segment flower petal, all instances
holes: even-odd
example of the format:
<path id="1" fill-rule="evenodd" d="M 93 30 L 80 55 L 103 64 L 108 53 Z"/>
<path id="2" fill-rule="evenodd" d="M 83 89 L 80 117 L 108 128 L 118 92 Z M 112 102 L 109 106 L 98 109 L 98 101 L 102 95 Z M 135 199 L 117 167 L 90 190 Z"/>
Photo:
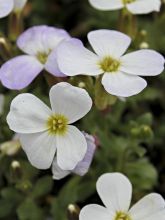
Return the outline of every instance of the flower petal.
<path id="1" fill-rule="evenodd" d="M 45 65 L 45 69 L 50 73 L 55 76 L 60 77 L 66 77 L 66 75 L 61 72 L 59 68 L 57 63 L 57 59 L 56 50 L 53 50 L 49 56 L 48 57 L 47 61 Z"/>
<path id="2" fill-rule="evenodd" d="M 89 0 L 90 4 L 95 8 L 101 10 L 115 10 L 123 8 L 124 5 L 123 4 L 122 0 L 110 0 L 112 1 L 108 0 Z"/>
<path id="3" fill-rule="evenodd" d="M 130 12 L 134 14 L 146 14 L 150 13 L 154 11 L 160 11 L 161 3 L 161 1 L 159 0 L 136 0 L 136 1 L 129 4 L 127 4 L 127 7 Z"/>
<path id="4" fill-rule="evenodd" d="M 86 115 L 90 110 L 92 106 L 92 101 L 89 95 L 86 91 L 86 90 L 76 87 L 75 87 L 70 84 L 65 82 L 61 82 L 52 87 L 50 91 L 50 100 L 52 108 L 54 113 L 61 114 L 62 114 L 68 118 L 70 124 L 80 119 Z"/>
<path id="5" fill-rule="evenodd" d="M 128 97 L 140 93 L 147 85 L 146 81 L 140 77 L 126 74 L 127 73 L 117 72 L 115 73 L 106 73 L 104 74 L 102 79 L 102 83 L 104 87 L 107 92 L 113 95 L 124 97 Z"/>
<path id="6" fill-rule="evenodd" d="M 106 173 L 108 174 L 104 174 L 98 179 L 97 184 L 97 190 L 99 195 L 105 205 L 108 209 L 109 210 L 111 210 L 115 212 L 118 211 L 128 211 L 130 205 L 132 194 L 132 186 L 130 182 L 127 177 L 122 174 L 118 173 Z"/>
<path id="7" fill-rule="evenodd" d="M 26 30 L 26 31 L 21 34 L 17 41 L 17 44 L 20 49 L 26 53 L 32 55 L 36 55 L 39 53 L 45 53 L 49 54 L 50 52 L 51 51 L 56 48 L 56 47 L 62 40 L 70 38 L 70 37 L 67 32 L 62 29 L 51 27 L 44 25 L 38 25 L 40 26 L 35 26 Z"/>
<path id="8" fill-rule="evenodd" d="M 165 213 L 165 209 L 162 209 L 162 210 L 158 212 L 153 214 L 154 215 L 147 217 L 149 218 L 145 218 L 142 220 L 153 220 L 157 219 L 160 220 L 164 220 Z"/>
<path id="9" fill-rule="evenodd" d="M 51 115 L 51 111 L 43 102 L 33 95 L 32 94 L 24 93 L 26 94 L 21 94 L 14 98 L 12 102 L 10 107 L 10 111 L 7 117 L 7 121 L 9 125 L 10 129 L 18 133 L 32 133 L 44 131 L 47 129 L 46 126 L 46 122 L 47 118 Z"/>
<path id="10" fill-rule="evenodd" d="M 14 0 L 0 0 L 0 18 L 2 18 L 6 16 L 13 10 L 14 4 Z"/>
<path id="11" fill-rule="evenodd" d="M 14 58 L 8 61 L 4 64 L 2 66 L 0 70 L 0 78 L 4 86 L 10 89 L 19 90 L 24 88 L 30 84 L 38 74 L 42 71 L 43 67 L 43 65 L 39 63 L 37 59 L 34 57 L 26 55 L 22 55 Z"/>
<path id="12" fill-rule="evenodd" d="M 131 216 L 132 219 L 136 220 L 143 219 L 148 219 L 146 218 L 152 219 L 152 216 L 155 215 L 164 209 L 165 212 L 165 201 L 162 197 L 161 195 L 155 193 L 151 193 L 143 198 L 132 207 L 129 212 Z M 161 219 L 156 217 L 155 219 Z"/>
<path id="13" fill-rule="evenodd" d="M 87 49 L 82 45 L 81 41 L 73 39 L 72 40 L 64 41 L 58 46 L 57 51 L 57 62 L 60 70 L 65 74 L 69 76 L 80 75 L 78 74 L 87 75 L 97 75 L 102 73 L 102 71 L 99 67 L 98 62 L 99 64 L 99 57 L 95 54 Z"/>
<path id="14" fill-rule="evenodd" d="M 135 75 L 150 76 L 154 76 L 160 74 L 164 69 L 164 65 L 165 61 L 164 57 L 160 54 L 152 50 L 144 49 L 145 50 L 141 50 L 124 55 L 121 59 L 122 66 L 121 67 L 121 71 L 131 74 Z"/>
<path id="15" fill-rule="evenodd" d="M 66 170 L 72 170 L 76 167 L 77 163 L 81 161 L 84 157 L 87 150 L 87 143 L 85 138 L 83 134 L 74 126 L 68 125 L 68 129 L 66 134 L 63 136 L 56 136 L 57 150 L 57 162 L 60 168 Z"/>
<path id="16" fill-rule="evenodd" d="M 14 0 L 14 9 L 17 13 L 17 11 L 21 11 L 24 7 L 27 2 L 27 0 Z"/>
<path id="17" fill-rule="evenodd" d="M 88 205 L 83 208 L 80 213 L 80 217 L 79 215 L 80 220 L 113 220 L 114 216 L 113 214 L 109 213 L 109 210 L 99 205 L 93 204 L 89 205 Z"/>
<path id="18" fill-rule="evenodd" d="M 59 180 L 65 177 L 71 173 L 71 171 L 64 170 L 59 167 L 57 163 L 57 159 L 56 157 L 53 161 L 52 167 L 53 179 Z"/>
<path id="19" fill-rule="evenodd" d="M 93 31 L 89 32 L 88 37 L 88 39 L 95 52 L 101 57 L 110 56 L 114 58 L 119 58 L 127 49 L 131 42 L 131 38 L 128 36 L 120 32 L 111 30 L 95 30 L 97 31 Z"/>
<path id="20" fill-rule="evenodd" d="M 39 169 L 48 169 L 51 165 L 52 164 L 56 149 L 56 145 L 55 136 L 51 135 L 49 135 L 47 131 L 46 132 L 42 132 L 33 134 L 21 134 L 19 135 L 20 141 L 22 145 L 23 150 L 25 151 L 29 160 L 33 166 Z"/>
<path id="21" fill-rule="evenodd" d="M 95 140 L 93 136 L 86 133 L 84 133 L 85 139 L 86 137 L 87 145 L 87 151 L 84 158 L 83 159 L 83 160 L 78 163 L 74 170 L 72 170 L 72 172 L 78 175 L 82 176 L 86 174 L 87 173 L 92 162 L 93 157 L 96 149 Z"/>

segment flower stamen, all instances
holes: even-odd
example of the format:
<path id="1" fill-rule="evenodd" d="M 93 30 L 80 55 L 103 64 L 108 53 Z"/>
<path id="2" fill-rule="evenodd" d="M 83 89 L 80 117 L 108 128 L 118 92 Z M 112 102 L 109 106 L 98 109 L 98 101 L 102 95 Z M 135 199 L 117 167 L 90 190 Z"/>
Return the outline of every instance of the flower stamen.
<path id="1" fill-rule="evenodd" d="M 100 68 L 105 72 L 109 72 L 109 73 L 113 72 L 117 72 L 120 66 L 120 62 L 117 60 L 108 56 L 106 57 L 102 58 L 104 59 L 99 63 Z"/>
<path id="2" fill-rule="evenodd" d="M 47 121 L 47 127 L 49 131 L 50 134 L 57 135 L 64 135 L 66 133 L 67 129 L 68 120 L 64 115 L 56 114 L 51 116 L 50 116 Z"/>
<path id="3" fill-rule="evenodd" d="M 134 2 L 136 0 L 123 0 L 123 4 L 128 4 Z"/>
<path id="4" fill-rule="evenodd" d="M 131 218 L 127 213 L 121 212 L 117 212 L 115 217 L 114 220 L 131 220 Z"/>
<path id="5" fill-rule="evenodd" d="M 48 57 L 50 53 L 49 51 L 49 53 L 43 52 L 39 52 L 37 55 L 37 59 L 43 64 L 45 64 L 47 61 Z"/>

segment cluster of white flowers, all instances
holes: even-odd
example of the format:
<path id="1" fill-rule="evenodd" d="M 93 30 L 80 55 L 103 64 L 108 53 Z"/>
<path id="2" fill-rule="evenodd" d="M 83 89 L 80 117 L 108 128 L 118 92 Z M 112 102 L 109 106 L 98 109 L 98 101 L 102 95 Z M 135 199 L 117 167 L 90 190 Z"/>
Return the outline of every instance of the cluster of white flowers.
<path id="1" fill-rule="evenodd" d="M 147 83 L 141 76 L 155 76 L 161 73 L 164 69 L 164 57 L 155 51 L 147 49 L 143 49 L 133 52 L 124 55 L 131 42 L 131 38 L 125 34 L 112 30 L 99 30 L 88 32 L 88 40 L 94 52 L 86 49 L 81 41 L 70 37 L 66 31 L 46 26 L 37 26 L 26 31 L 18 38 L 17 45 L 27 55 L 22 55 L 12 59 L 2 65 L 0 72 L 0 79 L 4 86 L 11 89 L 21 89 L 29 85 L 40 72 L 45 69 L 53 75 L 63 77 L 81 75 L 100 76 L 101 83 L 107 92 L 118 97 L 128 97 L 139 93 L 146 87 Z M 20 141 L 20 143 L 17 138 L 17 145 L 16 149 L 21 145 L 32 165 L 39 169 L 47 169 L 52 167 L 53 179 L 60 179 L 71 173 L 75 173 L 79 175 L 84 175 L 88 170 L 92 160 L 96 147 L 94 138 L 92 136 L 82 132 L 72 124 L 85 116 L 90 110 L 92 106 L 92 100 L 86 90 L 71 85 L 65 82 L 61 82 L 53 86 L 50 90 L 50 108 L 34 95 L 27 93 L 20 94 L 13 99 L 7 119 L 10 129 L 17 133 Z M 97 183 L 97 190 L 105 206 L 105 208 L 95 204 L 84 207 L 80 214 L 80 220 L 164 220 L 165 212 L 165 201 L 160 195 L 153 193 L 145 197 L 130 209 L 131 198 L 132 194 L 132 186 L 127 177 L 119 173 L 112 173 L 101 176 Z M 89 0 L 90 4 L 94 7 L 101 10 L 113 10 L 125 8 L 133 14 L 144 14 L 160 10 L 161 0 Z M 28 0 L 0 0 L 0 18 L 7 16 L 12 11 L 22 10 Z M 0 115 L 3 104 L 3 98 L 0 94 Z M 1 149 L 8 149 L 5 144 Z M 20 82 L 20 76 L 23 78 Z M 11 155 L 11 151 L 7 154 Z"/>
<path id="2" fill-rule="evenodd" d="M 160 11 L 161 4 L 161 0 L 89 0 L 90 4 L 95 8 L 101 10 L 106 10 L 104 11 L 112 10 L 116 10 L 120 9 L 125 8 L 130 12 L 133 14 L 147 14 L 154 11 Z"/>

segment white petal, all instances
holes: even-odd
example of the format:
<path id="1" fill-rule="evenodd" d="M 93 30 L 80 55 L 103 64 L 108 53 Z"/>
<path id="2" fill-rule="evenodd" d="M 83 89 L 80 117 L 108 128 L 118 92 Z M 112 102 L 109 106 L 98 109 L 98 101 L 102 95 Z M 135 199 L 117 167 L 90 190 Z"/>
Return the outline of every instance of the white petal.
<path id="1" fill-rule="evenodd" d="M 51 111 L 43 102 L 33 95 L 31 94 L 21 94 L 14 98 L 13 100 L 10 107 L 10 111 L 7 117 L 7 121 L 9 125 L 10 129 L 18 133 L 32 133 L 44 131 L 47 129 L 46 126 L 46 122 L 47 118 L 51 115 Z"/>
<path id="2" fill-rule="evenodd" d="M 50 100 L 52 108 L 54 113 L 61 114 L 65 115 L 69 120 L 69 123 L 72 123 L 78 120 L 86 115 L 90 110 L 92 106 L 92 101 L 89 95 L 86 91 L 86 90 L 76 87 L 75 87 L 68 83 L 62 82 L 61 82 L 52 87 L 50 91 Z"/>
<path id="3" fill-rule="evenodd" d="M 97 75 L 102 73 L 102 71 L 99 67 L 98 62 L 99 64 L 99 57 L 95 54 L 87 49 L 82 45 L 81 41 L 75 40 L 71 39 L 73 40 L 64 41 L 58 46 L 57 51 L 57 61 L 59 68 L 65 75 L 72 76 L 81 74 L 84 75 Z"/>
<path id="4" fill-rule="evenodd" d="M 113 216 L 114 217 L 111 213 L 109 213 L 108 209 L 105 208 L 99 205 L 93 204 L 89 205 L 88 205 L 83 208 L 80 213 L 80 217 L 79 215 L 80 220 L 113 220 Z"/>
<path id="5" fill-rule="evenodd" d="M 20 141 L 22 145 L 23 150 L 25 151 L 29 160 L 33 166 L 39 169 L 48 169 L 51 165 L 52 164 L 56 149 L 56 145 L 55 136 L 51 135 L 49 135 L 47 131 L 46 132 L 42 132 L 33 134 L 21 134 L 19 135 Z"/>
<path id="6" fill-rule="evenodd" d="M 56 157 L 53 161 L 52 167 L 53 179 L 59 180 L 65 177 L 71 173 L 71 171 L 64 170 L 59 167 L 57 163 L 57 159 Z"/>
<path id="7" fill-rule="evenodd" d="M 165 212 L 165 200 L 159 194 L 153 193 L 151 194 L 150 194 L 141 199 L 140 201 L 133 206 L 129 212 L 131 216 L 131 218 L 135 220 L 144 219 L 148 218 L 151 219 L 153 215 L 155 215 L 160 212 L 160 211 L 164 209 Z M 154 219 L 158 219 L 160 218 L 156 218 Z"/>
<path id="8" fill-rule="evenodd" d="M 132 13 L 135 14 L 147 14 L 154 11 L 160 11 L 161 3 L 161 1 L 159 0 L 136 0 L 135 2 L 128 4 L 127 5 L 128 10 Z"/>
<path id="9" fill-rule="evenodd" d="M 160 74 L 164 69 L 164 61 L 165 63 L 164 57 L 160 54 L 152 50 L 144 49 L 145 50 L 141 50 L 124 55 L 121 59 L 122 66 L 121 67 L 121 71 L 131 74 L 137 75 L 150 76 L 154 76 Z"/>
<path id="10" fill-rule="evenodd" d="M 132 186 L 128 178 L 122 174 L 118 173 L 106 173 L 108 174 L 104 174 L 98 179 L 97 184 L 97 190 L 99 195 L 105 205 L 109 210 L 116 211 L 123 211 L 127 212 L 129 208 L 131 200 L 132 194 Z"/>
<path id="11" fill-rule="evenodd" d="M 89 32 L 88 37 L 88 39 L 94 50 L 99 56 L 104 56 L 102 57 L 109 56 L 110 56 L 114 58 L 119 58 L 127 49 L 131 42 L 131 38 L 128 36 L 120 32 L 111 30 L 95 30 L 97 31 L 93 31 Z"/>
<path id="12" fill-rule="evenodd" d="M 21 11 L 24 7 L 27 2 L 27 0 L 14 0 L 14 10 L 17 11 Z"/>
<path id="13" fill-rule="evenodd" d="M 106 73 L 104 74 L 102 79 L 102 83 L 104 87 L 107 92 L 113 95 L 124 97 L 127 97 L 138 94 L 139 93 L 147 86 L 147 84 L 145 80 L 138 76 L 129 75 L 121 72 L 118 72 L 114 73 Z"/>
<path id="14" fill-rule="evenodd" d="M 0 0 L 0 18 L 2 18 L 8 15 L 12 10 L 14 5 L 14 1 L 12 0 Z"/>
<path id="15" fill-rule="evenodd" d="M 153 214 L 154 215 L 147 217 L 149 218 L 142 219 L 145 220 L 164 220 L 165 216 L 165 209 L 162 209 L 162 210 L 158 212 Z"/>
<path id="16" fill-rule="evenodd" d="M 84 157 L 87 150 L 87 143 L 85 138 L 83 134 L 74 126 L 69 125 L 67 129 L 68 129 L 66 134 L 62 136 L 56 136 L 57 146 L 57 162 L 61 169 L 68 170 L 72 170 L 76 167 L 77 163 L 81 161 Z"/>
<path id="17" fill-rule="evenodd" d="M 115 10 L 123 8 L 124 5 L 123 4 L 122 0 L 89 0 L 90 4 L 97 9 L 102 10 Z"/>

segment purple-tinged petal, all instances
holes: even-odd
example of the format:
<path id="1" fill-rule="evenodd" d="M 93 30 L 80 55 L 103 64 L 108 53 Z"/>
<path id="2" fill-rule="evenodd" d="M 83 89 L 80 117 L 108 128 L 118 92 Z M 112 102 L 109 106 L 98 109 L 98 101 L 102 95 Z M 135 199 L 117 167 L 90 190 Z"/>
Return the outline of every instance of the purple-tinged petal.
<path id="1" fill-rule="evenodd" d="M 56 48 L 56 47 L 62 40 L 70 38 L 69 34 L 65 31 L 65 30 L 47 26 L 45 25 L 41 25 L 39 26 L 35 26 L 28 29 L 20 35 L 20 36 L 17 41 L 17 44 L 20 49 L 26 53 L 32 55 L 36 55 L 39 53 L 49 54 L 52 50 Z"/>
<path id="2" fill-rule="evenodd" d="M 82 132 L 84 135 L 86 139 L 87 143 L 87 151 L 83 160 L 77 164 L 76 168 L 73 170 L 65 170 L 61 169 L 57 163 L 57 159 L 55 156 L 52 166 L 53 179 L 58 179 L 58 180 L 63 178 L 72 173 L 74 173 L 81 176 L 85 175 L 88 171 L 92 161 L 96 148 L 95 140 L 94 137 L 84 132 Z"/>
<path id="3" fill-rule="evenodd" d="M 0 70 L 0 77 L 2 84 L 6 87 L 10 89 L 16 90 L 20 90 L 24 88 L 30 84 L 34 79 L 42 70 L 43 69 L 43 65 L 34 57 L 26 55 L 20 55 L 22 56 L 18 56 L 8 61 L 4 64 L 2 66 Z"/>
<path id="4" fill-rule="evenodd" d="M 6 16 L 13 10 L 14 4 L 14 0 L 0 0 L 0 18 L 2 18 Z"/>
<path id="5" fill-rule="evenodd" d="M 87 151 L 83 160 L 77 164 L 76 168 L 72 171 L 74 173 L 81 176 L 85 175 L 88 171 L 93 159 L 94 154 L 96 149 L 96 146 L 94 137 L 86 133 L 84 133 L 85 139 L 86 137 L 87 145 Z"/>
<path id="6" fill-rule="evenodd" d="M 49 56 L 48 57 L 47 61 L 45 65 L 45 69 L 50 73 L 55 76 L 60 77 L 66 77 L 66 75 L 61 72 L 58 66 L 57 61 L 57 57 L 56 50 L 53 50 Z"/>

